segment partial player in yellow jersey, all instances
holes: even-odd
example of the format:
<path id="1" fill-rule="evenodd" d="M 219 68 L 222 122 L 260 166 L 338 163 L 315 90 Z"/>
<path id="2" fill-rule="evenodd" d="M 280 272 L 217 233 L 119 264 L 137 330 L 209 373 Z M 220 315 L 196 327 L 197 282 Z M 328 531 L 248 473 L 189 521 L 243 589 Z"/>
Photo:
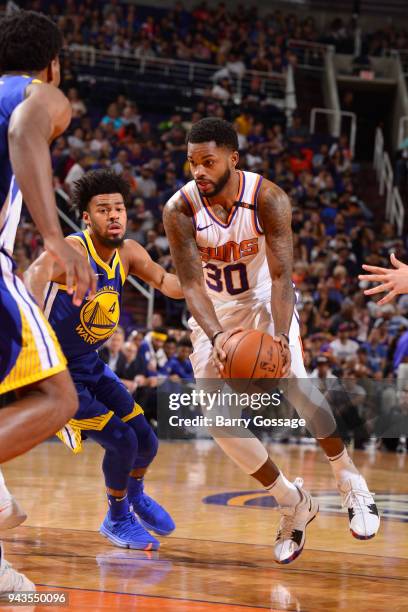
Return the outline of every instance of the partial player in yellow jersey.
<path id="1" fill-rule="evenodd" d="M 49 146 L 52 140 L 65 130 L 71 120 L 71 109 L 68 100 L 58 89 L 60 78 L 59 53 L 62 46 L 62 35 L 54 23 L 43 15 L 30 11 L 18 11 L 0 21 L 0 196 L 0 394 L 15 390 L 18 399 L 0 410 L 0 464 L 27 451 L 57 431 L 75 413 L 78 403 L 74 387 L 65 364 L 65 359 L 53 332 L 24 285 L 15 273 L 12 255 L 23 199 L 44 241 L 45 250 L 66 270 L 68 290 L 72 294 L 75 286 L 74 303 L 81 302 L 86 291 L 95 292 L 96 280 L 88 263 L 64 240 L 58 219 L 54 194 Z M 0 545 L 0 591 L 31 590 L 35 587 L 22 575 L 11 569 L 4 559 Z M 6 488 L 0 485 L 0 516 L 9 527 L 25 517 L 13 503 L 2 502 Z"/>

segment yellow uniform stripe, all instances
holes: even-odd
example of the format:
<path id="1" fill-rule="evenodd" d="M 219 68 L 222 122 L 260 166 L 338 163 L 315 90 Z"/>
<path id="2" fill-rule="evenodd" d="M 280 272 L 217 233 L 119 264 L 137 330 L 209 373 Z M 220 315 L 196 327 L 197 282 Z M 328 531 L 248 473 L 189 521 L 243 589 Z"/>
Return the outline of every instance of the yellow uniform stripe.
<path id="1" fill-rule="evenodd" d="M 124 417 L 122 417 L 122 421 L 125 422 L 126 422 L 137 416 L 141 414 L 144 414 L 144 411 L 141 406 L 136 403 L 135 403 L 134 407 L 131 413 L 130 413 Z"/>
<path id="2" fill-rule="evenodd" d="M 29 324 L 21 308 L 19 306 L 22 328 L 22 347 L 15 364 L 12 369 L 6 377 L 0 384 L 0 394 L 2 394 L 33 383 L 54 375 L 66 369 L 66 361 L 57 340 L 54 332 L 41 313 L 42 317 L 48 329 L 49 337 L 45 341 L 53 343 L 58 357 L 58 362 L 53 367 L 44 369 L 43 368 L 33 334 Z M 41 312 L 37 309 L 37 315 Z"/>
<path id="3" fill-rule="evenodd" d="M 82 451 L 82 438 L 81 431 L 92 430 L 101 431 L 114 414 L 113 410 L 108 412 L 108 413 L 89 418 L 90 419 L 71 419 L 63 429 L 56 434 L 59 439 L 71 450 L 76 454 Z M 141 406 L 135 403 L 133 409 L 129 414 L 122 418 L 122 422 L 126 422 L 139 415 L 144 413 L 144 412 Z"/>
<path id="4" fill-rule="evenodd" d="M 101 431 L 114 414 L 113 410 L 107 413 L 86 419 L 72 419 L 67 423 L 65 427 L 56 433 L 57 437 L 71 450 L 76 454 L 82 451 L 82 438 L 81 431 L 92 430 Z"/>

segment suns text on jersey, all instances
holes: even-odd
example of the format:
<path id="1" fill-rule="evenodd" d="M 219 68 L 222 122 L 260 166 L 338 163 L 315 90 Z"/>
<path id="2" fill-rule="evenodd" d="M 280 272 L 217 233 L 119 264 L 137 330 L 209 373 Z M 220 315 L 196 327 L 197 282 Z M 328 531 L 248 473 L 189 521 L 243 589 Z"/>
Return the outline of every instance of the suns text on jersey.
<path id="1" fill-rule="evenodd" d="M 244 240 L 239 243 L 234 241 L 230 241 L 220 246 L 214 247 L 197 245 L 203 261 L 216 260 L 224 262 L 228 262 L 237 261 L 242 258 L 257 254 L 259 249 L 258 242 L 258 237 Z"/>

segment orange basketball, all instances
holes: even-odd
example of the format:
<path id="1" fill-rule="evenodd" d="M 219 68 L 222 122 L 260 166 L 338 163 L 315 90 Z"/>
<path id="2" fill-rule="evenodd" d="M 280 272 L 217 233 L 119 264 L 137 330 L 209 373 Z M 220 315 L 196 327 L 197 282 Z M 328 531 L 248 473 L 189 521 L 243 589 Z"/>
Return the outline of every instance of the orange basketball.
<path id="1" fill-rule="evenodd" d="M 281 344 L 273 339 L 269 334 L 257 330 L 251 329 L 236 333 L 224 344 L 223 349 L 227 356 L 223 376 L 225 378 L 261 379 L 262 378 L 280 378 L 284 361 Z"/>

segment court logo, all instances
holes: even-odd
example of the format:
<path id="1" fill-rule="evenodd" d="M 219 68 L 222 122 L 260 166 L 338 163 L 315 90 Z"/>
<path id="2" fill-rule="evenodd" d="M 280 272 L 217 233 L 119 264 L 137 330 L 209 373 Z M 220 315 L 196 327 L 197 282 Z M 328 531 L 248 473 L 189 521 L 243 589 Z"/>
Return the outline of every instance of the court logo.
<path id="1" fill-rule="evenodd" d="M 107 339 L 112 335 L 118 325 L 120 313 L 119 296 L 118 292 L 113 289 L 104 288 L 95 295 L 94 299 L 85 303 L 82 307 L 80 314 L 80 318 L 81 324 L 77 326 L 76 330 L 83 339 L 90 344 L 94 344 Z"/>
<path id="2" fill-rule="evenodd" d="M 239 492 L 227 492 L 208 496 L 203 499 L 203 503 L 240 507 L 250 507 L 276 508 L 278 504 L 273 496 L 268 493 L 261 491 L 243 491 Z M 403 522 L 408 522 L 408 494 L 376 493 L 375 500 L 379 510 L 382 519 L 393 520 Z M 327 514 L 342 515 L 346 513 L 347 509 L 342 509 L 339 495 L 333 491 L 323 491 L 313 492 L 312 490 L 312 495 L 319 501 L 320 512 Z"/>

